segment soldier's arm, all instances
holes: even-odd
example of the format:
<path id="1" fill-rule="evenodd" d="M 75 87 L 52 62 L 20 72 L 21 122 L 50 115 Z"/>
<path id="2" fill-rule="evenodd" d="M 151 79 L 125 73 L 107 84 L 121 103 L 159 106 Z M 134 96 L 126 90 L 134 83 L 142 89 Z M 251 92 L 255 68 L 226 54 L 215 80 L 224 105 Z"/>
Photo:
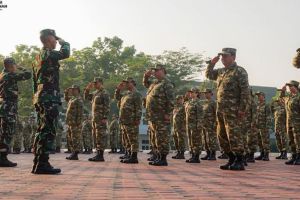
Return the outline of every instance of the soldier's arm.
<path id="1" fill-rule="evenodd" d="M 79 98 L 76 102 L 76 114 L 75 112 L 76 116 L 76 122 L 78 125 L 82 123 L 83 119 L 83 103 Z"/>
<path id="2" fill-rule="evenodd" d="M 151 81 L 149 80 L 149 76 L 145 74 L 144 73 L 143 79 L 143 83 L 144 87 L 149 88 L 151 84 Z"/>
<path id="3" fill-rule="evenodd" d="M 18 67 L 18 69 L 21 71 L 15 74 L 15 79 L 18 81 L 22 81 L 30 79 L 32 77 L 32 73 L 28 70 L 26 70 L 26 69 L 22 67 Z"/>
<path id="4" fill-rule="evenodd" d="M 120 90 L 119 89 L 115 89 L 114 96 L 114 100 L 115 98 L 118 102 L 117 105 L 119 109 L 120 107 L 121 100 L 123 96 L 124 95 L 122 95 Z"/>
<path id="5" fill-rule="evenodd" d="M 204 115 L 202 104 L 201 106 L 199 102 L 199 106 L 198 104 L 196 108 L 197 122 L 197 127 L 198 129 L 203 127 Z"/>
<path id="6" fill-rule="evenodd" d="M 171 116 L 172 116 L 172 113 L 174 108 L 175 102 L 174 104 L 175 100 L 175 97 L 174 88 L 173 84 L 169 83 L 167 83 L 164 88 L 165 90 L 166 99 L 166 103 L 165 107 L 166 113 L 167 114 Z"/>
<path id="7" fill-rule="evenodd" d="M 134 106 L 135 114 L 134 112 L 135 120 L 135 121 L 139 121 L 141 120 L 142 112 L 142 98 L 140 94 L 137 94 L 134 102 Z"/>
<path id="8" fill-rule="evenodd" d="M 70 54 L 70 44 L 67 42 L 63 42 L 59 51 L 53 50 L 50 51 L 50 53 L 49 57 L 52 59 L 58 60 L 62 60 L 68 58 L 69 58 Z"/>
<path id="9" fill-rule="evenodd" d="M 208 64 L 205 74 L 206 77 L 211 80 L 217 80 L 219 72 L 219 69 L 214 69 L 215 65 L 216 64 L 211 63 L 211 60 Z"/>
<path id="10" fill-rule="evenodd" d="M 68 90 L 67 88 L 64 92 L 64 99 L 67 103 L 68 101 L 69 103 L 70 97 L 68 93 Z"/>
<path id="11" fill-rule="evenodd" d="M 109 94 L 105 94 L 103 98 L 103 106 L 104 104 L 103 110 L 104 108 L 103 115 L 103 119 L 108 119 L 109 114 L 110 110 L 110 99 Z"/>
<path id="12" fill-rule="evenodd" d="M 247 72 L 243 68 L 239 68 L 239 72 L 237 79 L 238 77 L 238 81 L 240 90 L 240 100 L 239 111 L 244 112 L 246 112 L 247 109 L 249 104 L 250 94 L 249 84 L 248 80 L 248 76 Z"/>
<path id="13" fill-rule="evenodd" d="M 85 100 L 92 101 L 93 97 L 93 94 L 90 94 L 90 90 L 87 88 L 85 88 L 84 91 L 84 95 L 83 95 Z"/>

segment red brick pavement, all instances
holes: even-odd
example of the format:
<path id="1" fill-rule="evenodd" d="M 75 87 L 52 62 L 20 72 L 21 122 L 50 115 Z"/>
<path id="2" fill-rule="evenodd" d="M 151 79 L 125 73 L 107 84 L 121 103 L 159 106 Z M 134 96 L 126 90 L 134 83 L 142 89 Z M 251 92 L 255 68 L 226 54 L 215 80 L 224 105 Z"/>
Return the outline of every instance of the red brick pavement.
<path id="1" fill-rule="evenodd" d="M 169 167 L 161 167 L 149 166 L 146 160 L 148 156 L 144 153 L 140 153 L 140 163 L 133 165 L 123 164 L 119 162 L 118 155 L 111 155 L 105 154 L 106 162 L 102 163 L 91 163 L 86 160 L 92 155 L 80 155 L 80 161 L 69 161 L 65 159 L 66 154 L 61 153 L 59 154 L 51 155 L 51 162 L 54 166 L 59 167 L 64 171 L 61 175 L 33 175 L 30 173 L 32 162 L 32 154 L 8 155 L 14 161 L 18 161 L 18 167 L 9 169 L 0 168 L 0 199 L 10 200 L 29 199 L 55 200 L 66 199 L 168 199 L 243 199 L 300 199 L 300 166 L 287 166 L 283 164 L 284 161 L 275 160 L 273 156 L 271 162 L 265 162 L 261 161 L 254 164 L 250 164 L 246 171 L 239 172 L 219 170 L 218 166 L 226 161 L 222 160 L 214 161 L 202 161 L 201 164 L 188 164 L 181 160 L 177 160 L 169 159 Z"/>

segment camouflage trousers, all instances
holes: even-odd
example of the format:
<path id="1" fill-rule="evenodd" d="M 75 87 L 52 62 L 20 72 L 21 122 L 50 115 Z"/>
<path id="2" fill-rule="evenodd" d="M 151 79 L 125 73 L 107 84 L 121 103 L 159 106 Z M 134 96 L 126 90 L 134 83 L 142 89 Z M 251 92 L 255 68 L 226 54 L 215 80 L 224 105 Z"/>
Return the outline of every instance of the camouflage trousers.
<path id="1" fill-rule="evenodd" d="M 32 133 L 28 131 L 24 132 L 23 133 L 23 144 L 25 149 L 31 149 L 32 145 L 31 147 L 31 137 Z"/>
<path id="2" fill-rule="evenodd" d="M 122 124 L 120 124 L 120 132 L 122 132 L 122 144 L 124 148 L 128 151 L 132 150 L 131 149 L 130 143 L 127 136 L 126 135 L 124 128 Z"/>
<path id="3" fill-rule="evenodd" d="M 72 146 L 71 132 L 69 128 L 68 127 L 66 134 L 66 145 L 68 150 L 71 150 L 73 145 Z"/>
<path id="4" fill-rule="evenodd" d="M 215 124 L 211 124 L 209 125 L 204 127 L 203 131 L 203 135 L 205 140 L 205 149 L 211 151 L 216 151 L 218 148 L 218 141 L 217 137 L 216 128 Z"/>
<path id="5" fill-rule="evenodd" d="M 174 128 L 174 136 L 175 134 L 174 140 L 175 146 L 178 151 L 185 151 L 185 131 L 186 133 L 185 129 L 178 129 Z"/>
<path id="6" fill-rule="evenodd" d="M 148 126 L 149 132 L 148 130 L 149 134 L 149 138 L 150 144 L 152 148 L 152 151 L 157 152 L 157 148 L 155 140 L 155 135 L 154 131 L 150 128 L 150 121 Z"/>
<path id="7" fill-rule="evenodd" d="M 138 125 L 127 125 L 121 124 L 123 132 L 127 139 L 128 144 L 129 142 L 130 149 L 128 149 L 132 152 L 138 152 L 139 150 L 139 142 L 138 138 L 139 134 L 139 129 Z"/>
<path id="8" fill-rule="evenodd" d="M 260 144 L 259 143 L 260 150 L 263 150 L 265 152 L 270 152 L 270 138 L 269 131 L 267 127 L 258 127 L 257 131 Z"/>
<path id="9" fill-rule="evenodd" d="M 54 151 L 55 147 L 56 127 L 56 121 L 59 114 L 58 107 L 60 105 L 49 102 L 45 103 L 41 103 L 35 104 L 36 111 L 38 114 L 38 119 L 39 117 L 37 131 L 35 135 L 35 138 L 33 148 L 35 156 L 38 161 L 41 160 L 52 151 Z"/>
<path id="10" fill-rule="evenodd" d="M 288 126 L 288 130 L 289 144 L 291 149 L 291 153 L 295 154 L 296 153 L 300 153 L 300 123 L 296 123 Z"/>
<path id="11" fill-rule="evenodd" d="M 62 132 L 60 131 L 58 131 L 56 135 L 56 139 L 55 144 L 56 142 L 56 148 L 60 148 L 59 149 L 61 148 L 62 138 Z"/>
<path id="12" fill-rule="evenodd" d="M 20 130 L 16 130 L 14 135 L 13 138 L 13 146 L 12 144 L 13 150 L 17 150 L 17 149 L 21 150 L 22 144 L 22 132 Z"/>
<path id="13" fill-rule="evenodd" d="M 81 124 L 69 124 L 68 127 L 68 131 L 70 134 L 71 144 L 71 148 L 72 152 L 80 152 L 82 149 L 82 141 L 81 128 Z"/>
<path id="14" fill-rule="evenodd" d="M 253 128 L 249 128 L 248 130 L 247 128 L 247 139 L 248 149 L 248 153 L 255 153 L 257 150 L 258 141 L 258 137 L 257 130 Z"/>
<path id="15" fill-rule="evenodd" d="M 191 134 L 191 145 L 190 149 L 192 149 L 192 152 L 196 154 L 201 154 L 202 148 L 202 129 L 200 129 L 193 125 L 191 127 L 189 124 L 188 129 L 188 130 Z"/>
<path id="16" fill-rule="evenodd" d="M 186 130 L 187 138 L 188 142 L 186 143 L 188 143 L 189 151 L 192 152 L 193 151 L 192 148 L 192 136 L 191 131 L 192 130 L 188 129 L 188 126 Z"/>
<path id="17" fill-rule="evenodd" d="M 95 138 L 96 150 L 102 150 L 104 151 L 106 147 L 107 141 L 107 124 L 105 124 L 93 122 L 92 124 L 93 126 L 93 137 Z"/>
<path id="18" fill-rule="evenodd" d="M 279 121 L 279 120 L 275 118 L 275 133 L 276 143 L 277 147 L 280 152 L 288 150 L 287 149 L 287 137 L 286 130 L 285 121 Z"/>
<path id="19" fill-rule="evenodd" d="M 83 145 L 84 149 L 92 149 L 93 147 L 93 145 L 92 132 L 83 132 L 82 135 L 83 141 Z"/>
<path id="20" fill-rule="evenodd" d="M 151 132 L 153 132 L 155 140 L 155 145 L 157 149 L 157 151 L 161 154 L 165 154 L 166 156 L 169 152 L 170 146 L 169 147 L 170 132 L 170 128 L 169 126 L 170 124 L 163 121 L 151 121 L 150 120 L 149 125 L 151 129 Z"/>
<path id="21" fill-rule="evenodd" d="M 245 153 L 250 153 L 248 140 L 250 132 L 251 132 L 251 119 L 249 120 L 250 119 L 245 119 L 245 121 L 242 125 L 241 128 L 241 132 L 243 135 L 244 149 Z"/>
<path id="22" fill-rule="evenodd" d="M 232 152 L 240 154 L 244 154 L 244 138 L 242 133 L 241 132 L 241 125 L 243 122 L 243 120 L 238 119 L 237 114 L 237 110 L 230 110 L 230 113 L 229 111 L 225 112 L 217 111 L 217 132 L 221 147 L 224 151 L 226 153 Z"/>
<path id="23" fill-rule="evenodd" d="M 118 144 L 118 130 L 112 130 L 110 133 L 110 143 L 111 149 L 113 149 L 117 148 Z"/>

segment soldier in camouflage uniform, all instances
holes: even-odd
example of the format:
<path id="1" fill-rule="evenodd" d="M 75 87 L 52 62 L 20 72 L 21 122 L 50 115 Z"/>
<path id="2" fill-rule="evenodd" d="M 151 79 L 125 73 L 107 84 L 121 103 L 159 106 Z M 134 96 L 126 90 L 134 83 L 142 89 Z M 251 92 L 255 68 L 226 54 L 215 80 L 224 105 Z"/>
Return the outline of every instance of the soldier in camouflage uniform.
<path id="1" fill-rule="evenodd" d="M 169 152 L 169 147 L 170 131 L 169 127 L 174 106 L 174 102 L 175 98 L 174 93 L 174 86 L 166 76 L 166 71 L 164 66 L 160 64 L 157 64 L 156 67 L 148 71 L 144 74 L 143 81 L 144 86 L 148 89 L 146 101 L 146 112 L 150 127 L 153 132 L 155 138 L 155 142 L 157 147 L 157 160 L 149 162 L 150 165 L 159 166 L 167 166 L 167 156 Z M 153 74 L 157 79 L 151 83 L 149 79 Z"/>
<path id="2" fill-rule="evenodd" d="M 115 115 L 113 115 L 112 120 L 109 126 L 110 140 L 111 151 L 108 153 L 117 153 L 118 138 L 119 134 L 119 130 L 120 126 L 118 121 L 118 117 Z"/>
<path id="3" fill-rule="evenodd" d="M 232 48 L 223 48 L 221 53 L 210 61 L 209 60 L 205 76 L 211 80 L 217 80 L 217 132 L 219 136 L 221 146 L 228 156 L 229 160 L 227 164 L 220 166 L 221 169 L 226 170 L 230 169 L 233 170 L 244 170 L 244 151 L 243 136 L 240 131 L 245 120 L 245 116 L 249 102 L 249 97 L 250 93 L 248 79 L 248 75 L 245 69 L 237 65 L 235 61 L 236 57 L 236 49 Z M 225 67 L 226 68 L 214 69 L 215 64 L 219 61 L 221 54 L 222 56 L 222 62 Z"/>
<path id="4" fill-rule="evenodd" d="M 120 118 L 120 122 L 123 132 L 127 138 L 130 145 L 129 156 L 120 162 L 131 164 L 138 162 L 137 154 L 139 150 L 139 143 L 138 139 L 139 135 L 139 126 L 142 114 L 142 95 L 137 91 L 136 86 L 136 82 L 132 78 L 128 78 L 122 81 L 117 87 L 115 91 L 115 99 L 119 101 L 118 105 L 120 110 L 119 113 Z M 126 89 L 128 91 L 122 95 L 121 92 Z"/>
<path id="5" fill-rule="evenodd" d="M 185 114 L 184 99 L 182 95 L 178 95 L 176 98 L 176 104 L 173 111 L 173 131 L 175 136 L 174 138 L 174 142 L 177 149 L 177 155 L 176 155 L 171 158 L 176 159 L 185 159 L 184 155 L 185 149 L 185 143 L 186 127 L 186 123 L 185 118 L 186 120 Z"/>
<path id="6" fill-rule="evenodd" d="M 256 122 L 257 132 L 261 138 L 261 145 L 262 147 L 260 156 L 254 159 L 258 160 L 269 161 L 270 141 L 270 137 L 269 130 L 271 127 L 271 111 L 270 107 L 265 101 L 265 94 L 262 92 L 257 92 L 256 94 L 258 97 L 258 101 L 256 118 Z"/>
<path id="7" fill-rule="evenodd" d="M 202 103 L 200 101 L 198 97 L 199 91 L 197 88 L 193 88 L 190 90 L 191 94 L 191 99 L 186 106 L 186 129 L 191 135 L 191 140 L 190 145 L 191 145 L 190 149 L 192 149 L 192 155 L 190 159 L 186 160 L 187 163 L 200 163 L 200 161 L 199 157 L 201 153 L 202 147 L 202 139 L 203 119 L 204 115 Z"/>
<path id="8" fill-rule="evenodd" d="M 280 98 L 281 97 L 278 98 L 272 102 L 271 109 L 272 112 L 274 117 L 275 130 L 275 134 L 277 147 L 280 153 L 281 154 L 275 158 L 278 159 L 287 159 L 287 143 L 286 124 L 286 114 L 284 98 Z"/>
<path id="9" fill-rule="evenodd" d="M 33 101 L 38 117 L 38 126 L 33 148 L 34 152 L 34 163 L 32 172 L 36 174 L 56 174 L 61 172 L 61 170 L 52 167 L 49 162 L 49 153 L 55 149 L 55 142 L 56 130 L 55 123 L 59 113 L 58 108 L 61 104 L 59 84 L 59 61 L 68 58 L 70 54 L 70 44 L 55 35 L 55 31 L 50 29 L 45 29 L 40 32 L 40 39 L 43 45 L 43 47 L 39 55 L 37 56 L 33 65 L 33 90 L 34 94 Z M 61 46 L 59 51 L 55 51 L 57 40 Z"/>
<path id="10" fill-rule="evenodd" d="M 106 145 L 107 120 L 110 110 L 110 100 L 109 93 L 104 89 L 103 84 L 103 80 L 100 78 L 96 77 L 93 82 L 89 83 L 85 89 L 84 92 L 84 98 L 87 100 L 91 101 L 92 105 L 92 116 L 93 134 L 95 137 L 96 142 L 95 140 L 96 145 L 97 155 L 91 158 L 89 158 L 89 161 L 99 162 L 103 162 L 105 161 L 103 156 Z M 96 90 L 92 93 L 90 93 L 90 91 L 93 87 Z"/>
<path id="11" fill-rule="evenodd" d="M 23 129 L 24 130 L 23 133 L 23 141 L 24 149 L 23 153 L 31 153 L 31 147 L 32 149 L 31 142 L 31 137 L 32 133 L 34 130 L 32 128 L 31 123 L 32 123 L 31 121 L 35 119 L 31 117 L 33 116 L 30 116 L 25 123 L 25 125 Z"/>
<path id="12" fill-rule="evenodd" d="M 16 129 L 15 133 L 16 132 L 13 137 L 13 152 L 11 153 L 16 154 L 20 154 L 21 152 L 22 143 L 23 131 L 23 126 L 22 122 L 20 118 L 18 118 L 16 124 Z"/>
<path id="13" fill-rule="evenodd" d="M 207 154 L 204 158 L 200 158 L 203 160 L 216 160 L 216 151 L 218 147 L 217 137 L 216 130 L 216 102 L 212 99 L 213 93 L 211 89 L 206 89 L 205 94 L 206 101 L 205 101 L 203 106 L 204 116 L 204 120 L 203 124 L 204 124 L 203 134 L 206 135 L 206 142 L 208 146 L 208 150 L 206 148 Z"/>
<path id="14" fill-rule="evenodd" d="M 72 146 L 71 147 L 72 154 L 70 156 L 66 157 L 66 159 L 71 160 L 78 160 L 78 154 L 81 150 L 82 148 L 82 136 L 81 131 L 82 127 L 83 115 L 83 101 L 80 95 L 80 90 L 79 86 L 75 85 L 71 85 L 73 86 L 65 91 L 65 99 L 68 104 L 66 114 L 66 123 L 68 126 L 69 134 L 70 132 L 71 142 Z"/>
<path id="15" fill-rule="evenodd" d="M 61 119 L 57 119 L 56 126 L 56 132 L 57 132 L 55 140 L 56 147 L 55 151 L 56 153 L 60 153 L 61 149 L 62 140 L 62 136 L 64 129 L 63 125 L 62 124 Z"/>
<path id="16" fill-rule="evenodd" d="M 286 84 L 289 88 L 290 92 L 290 95 L 285 94 L 286 92 L 286 86 L 282 87 L 281 97 L 285 99 L 285 104 L 287 115 L 287 124 L 286 122 L 289 139 L 289 142 L 291 150 L 292 155 L 291 159 L 286 162 L 285 163 L 285 164 L 290 165 L 300 165 L 300 101 L 299 86 L 299 82 L 295 81 L 290 81 L 290 82 Z"/>
<path id="17" fill-rule="evenodd" d="M 192 145 L 192 137 L 191 133 L 189 129 L 186 130 L 187 138 L 187 145 L 189 149 L 189 153 L 192 155 L 193 154 Z M 185 100 L 184 104 L 185 112 L 186 114 L 186 110 L 188 105 L 191 100 L 192 91 L 191 93 L 191 91 L 187 91 L 185 95 Z M 187 123 L 185 119 L 186 126 L 185 124 L 186 128 L 187 127 Z"/>
<path id="18" fill-rule="evenodd" d="M 92 123 L 89 115 L 86 115 L 86 119 L 84 121 L 82 125 L 82 134 L 84 150 L 83 154 L 91 154 L 92 152 L 93 147 L 92 130 Z"/>
<path id="19" fill-rule="evenodd" d="M 1 127 L 0 134 L 0 167 L 14 167 L 18 164 L 12 162 L 7 159 L 7 156 L 13 136 L 15 133 L 16 122 L 17 118 L 18 106 L 18 87 L 17 82 L 26 80 L 31 78 L 31 73 L 23 68 L 16 65 L 14 59 L 10 58 L 6 58 L 4 61 L 4 68 L 0 75 L 0 129 Z"/>

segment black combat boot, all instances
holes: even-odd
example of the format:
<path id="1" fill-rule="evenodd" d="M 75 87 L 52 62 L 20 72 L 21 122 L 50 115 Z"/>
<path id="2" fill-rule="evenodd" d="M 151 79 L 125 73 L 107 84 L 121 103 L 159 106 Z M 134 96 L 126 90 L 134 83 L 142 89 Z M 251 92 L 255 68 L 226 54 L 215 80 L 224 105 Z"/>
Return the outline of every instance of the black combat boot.
<path id="1" fill-rule="evenodd" d="M 107 152 L 111 154 L 112 153 L 114 153 L 114 149 L 112 148 L 111 147 L 111 151 Z"/>
<path id="2" fill-rule="evenodd" d="M 173 159 L 178 159 L 179 152 L 178 150 L 176 155 L 171 157 Z"/>
<path id="3" fill-rule="evenodd" d="M 261 151 L 259 156 L 254 158 L 256 159 L 254 160 L 262 160 L 264 156 L 264 151 Z"/>
<path id="4" fill-rule="evenodd" d="M 179 151 L 179 153 L 177 159 L 185 159 L 184 152 L 186 151 L 182 150 L 184 151 Z"/>
<path id="5" fill-rule="evenodd" d="M 66 153 L 72 153 L 70 149 L 68 147 L 67 151 L 63 152 Z"/>
<path id="6" fill-rule="evenodd" d="M 152 156 L 146 160 L 150 161 L 155 161 L 157 159 L 158 155 L 156 152 L 153 152 Z"/>
<path id="7" fill-rule="evenodd" d="M 281 151 L 280 155 L 274 158 L 277 159 L 282 159 L 283 151 Z"/>
<path id="8" fill-rule="evenodd" d="M 161 160 L 157 160 L 159 161 L 153 163 L 152 165 L 155 166 L 168 166 L 167 159 L 166 160 L 167 155 L 165 154 L 161 154 L 160 159 Z"/>
<path id="9" fill-rule="evenodd" d="M 230 170 L 237 170 L 237 171 L 241 170 L 245 170 L 244 163 L 243 155 L 242 154 L 238 154 L 237 153 L 236 158 L 233 164 L 231 165 L 230 166 Z"/>
<path id="10" fill-rule="evenodd" d="M 192 159 L 188 161 L 190 162 L 188 163 L 200 163 L 200 158 L 199 160 L 200 154 L 199 153 L 195 153 Z"/>
<path id="11" fill-rule="evenodd" d="M 254 154 L 254 152 L 250 152 L 247 158 L 247 162 L 250 163 L 255 163 Z"/>
<path id="12" fill-rule="evenodd" d="M 97 150 L 97 152 L 96 156 L 93 157 L 88 159 L 89 161 L 96 162 L 104 162 L 105 161 L 103 156 L 104 152 L 103 150 Z"/>
<path id="13" fill-rule="evenodd" d="M 156 153 L 156 157 L 155 160 L 149 162 L 149 165 L 154 165 L 154 163 L 156 163 L 160 161 L 161 160 L 161 156 L 160 153 Z"/>
<path id="14" fill-rule="evenodd" d="M 291 159 L 285 162 L 286 165 L 294 165 L 295 161 L 296 161 L 297 155 L 296 153 L 293 153 Z"/>
<path id="15" fill-rule="evenodd" d="M 60 147 L 56 147 L 56 148 L 55 152 L 58 153 L 62 152 L 61 151 L 61 148 Z"/>
<path id="16" fill-rule="evenodd" d="M 47 174 L 52 175 L 61 173 L 61 169 L 55 168 L 49 163 L 49 155 L 45 154 L 38 156 L 38 162 L 37 160 L 36 166 L 33 173 L 36 174 Z"/>
<path id="17" fill-rule="evenodd" d="M 265 152 L 263 157 L 262 160 L 265 161 L 270 161 L 269 156 L 269 152 Z"/>
<path id="18" fill-rule="evenodd" d="M 138 163 L 137 152 L 132 152 L 131 156 L 130 157 L 130 158 L 124 160 L 123 163 L 132 164 L 137 164 Z"/>
<path id="19" fill-rule="evenodd" d="M 119 159 L 124 159 L 128 158 L 129 155 L 127 154 L 130 153 L 126 150 L 124 155 L 119 157 Z"/>
<path id="20" fill-rule="evenodd" d="M 153 154 L 153 150 L 151 148 L 151 151 L 146 154 L 151 155 Z"/>
<path id="21" fill-rule="evenodd" d="M 235 162 L 236 158 L 236 157 L 233 152 L 230 152 L 226 155 L 229 157 L 228 161 L 225 165 L 221 165 L 220 168 L 220 169 L 225 170 L 229 170 L 231 165 Z"/>
<path id="22" fill-rule="evenodd" d="M 78 157 L 78 151 L 74 152 L 69 156 L 65 158 L 68 160 L 79 160 Z"/>
<path id="23" fill-rule="evenodd" d="M 289 159 L 287 157 L 287 151 L 286 150 L 282 152 L 282 156 L 281 159 L 285 160 Z"/>
<path id="24" fill-rule="evenodd" d="M 21 149 L 17 148 L 15 150 L 14 148 L 12 154 L 20 154 L 21 153 Z"/>
<path id="25" fill-rule="evenodd" d="M 187 160 L 185 161 L 188 163 L 192 160 L 193 160 L 195 155 L 196 154 L 192 153 L 190 158 Z"/>
<path id="26" fill-rule="evenodd" d="M 295 163 L 294 161 L 294 165 L 300 165 L 300 153 L 297 153 Z"/>
<path id="27" fill-rule="evenodd" d="M 88 148 L 87 154 L 92 154 L 93 153 L 93 149 L 91 147 L 89 150 Z"/>
<path id="28" fill-rule="evenodd" d="M 210 156 L 211 153 L 208 149 L 206 152 L 206 156 L 202 157 L 201 160 L 208 160 L 208 159 Z"/>
<path id="29" fill-rule="evenodd" d="M 225 152 L 220 152 L 222 153 L 219 157 L 218 155 L 218 159 L 229 159 L 229 158 Z"/>
<path id="30" fill-rule="evenodd" d="M 13 167 L 17 166 L 17 163 L 11 162 L 10 159 L 9 161 L 7 157 L 8 153 L 6 152 L 1 152 L 0 155 L 0 167 Z"/>
<path id="31" fill-rule="evenodd" d="M 131 156 L 131 151 L 127 151 L 127 155 L 126 153 L 125 155 L 120 157 L 121 159 L 121 157 L 123 158 L 119 161 L 123 163 L 123 161 L 130 158 Z"/>
<path id="32" fill-rule="evenodd" d="M 248 161 L 249 153 L 247 153 L 243 156 L 243 160 L 244 166 L 248 166 L 247 159 Z"/>
<path id="33" fill-rule="evenodd" d="M 210 155 L 207 160 L 212 160 L 212 161 L 216 160 L 216 151 L 210 151 Z"/>

